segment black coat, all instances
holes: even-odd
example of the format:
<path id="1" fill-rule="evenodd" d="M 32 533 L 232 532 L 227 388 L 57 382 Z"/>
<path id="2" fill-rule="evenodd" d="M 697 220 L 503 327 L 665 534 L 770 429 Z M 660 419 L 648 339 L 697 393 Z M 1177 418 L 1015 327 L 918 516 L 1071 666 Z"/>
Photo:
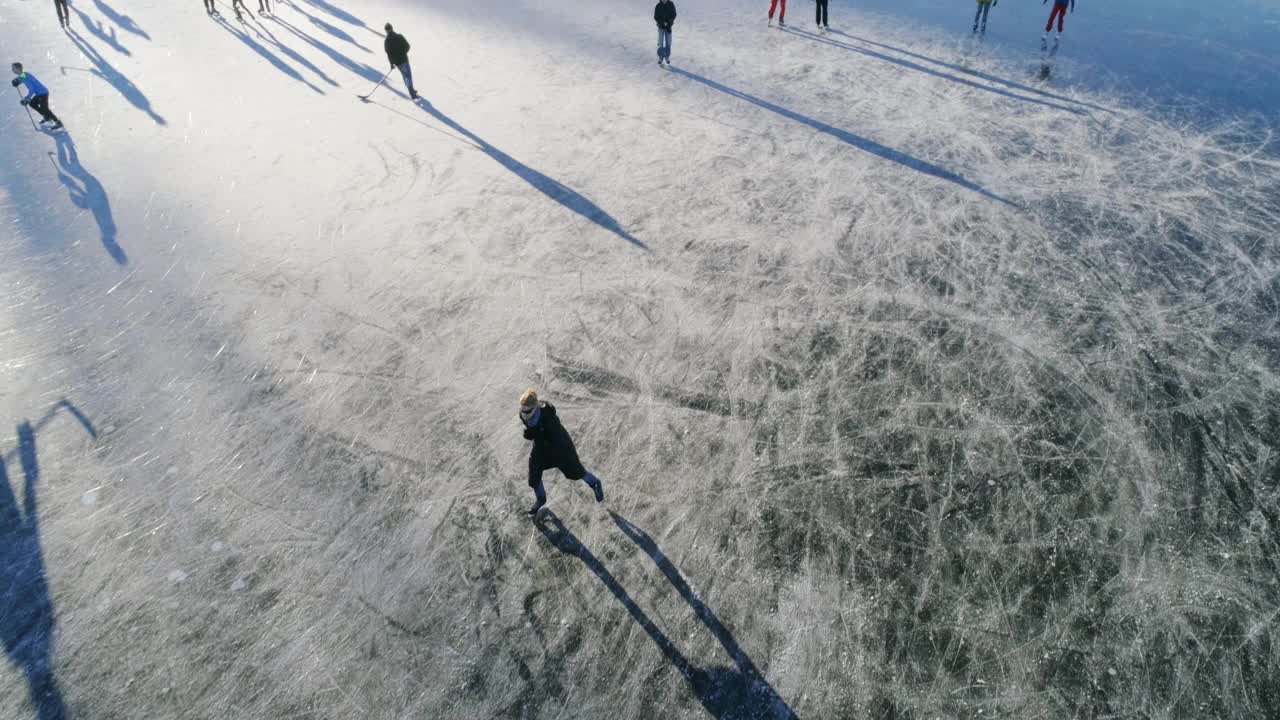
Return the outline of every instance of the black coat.
<path id="1" fill-rule="evenodd" d="M 530 466 L 539 471 L 552 468 L 558 468 L 570 479 L 577 480 L 583 478 L 586 473 L 580 462 L 572 439 L 559 420 L 555 407 L 549 403 L 542 403 L 539 422 L 533 427 L 524 426 L 523 437 L 534 442 L 530 457 Z"/>
<path id="2" fill-rule="evenodd" d="M 384 45 L 384 49 L 391 64 L 397 67 L 408 62 L 408 53 L 410 49 L 410 45 L 406 38 L 402 35 L 391 31 L 387 36 Z"/>
<path id="3" fill-rule="evenodd" d="M 654 15 L 654 19 L 658 26 L 663 29 L 670 30 L 677 16 L 677 12 L 674 2 L 664 3 L 660 2 L 655 6 Z"/>

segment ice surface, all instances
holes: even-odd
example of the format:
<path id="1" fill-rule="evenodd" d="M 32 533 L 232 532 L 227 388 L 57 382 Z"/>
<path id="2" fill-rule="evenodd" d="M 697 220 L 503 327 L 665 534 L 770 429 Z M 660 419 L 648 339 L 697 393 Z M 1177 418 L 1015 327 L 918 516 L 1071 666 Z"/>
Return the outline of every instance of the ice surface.
<path id="1" fill-rule="evenodd" d="M 7 3 L 0 11 L 0 42 L 48 85 L 67 134 L 40 134 L 15 103 L 0 114 L 8 149 L 0 170 L 0 410 L 0 520 L 0 626 L 10 662 L 0 672 L 0 718 L 547 718 L 1264 717 L 1280 708 L 1278 524 L 1280 520 L 1280 172 L 1269 128 L 1228 117 L 1208 129 L 1149 112 L 1151 99 L 1035 80 L 1024 59 L 840 8 L 831 34 L 808 35 L 805 3 L 793 3 L 793 33 L 764 28 L 763 9 L 728 0 L 681 2 L 671 72 L 657 68 L 649 8 L 622 2 L 307 0 L 274 3 L 279 18 L 207 18 L 197 2 L 76 3 L 71 34 L 58 31 L 48 3 Z M 609 497 L 602 508 L 581 485 L 547 474 L 553 515 L 533 527 L 515 399 L 530 384 L 554 402 Z M 360 103 L 386 70 L 379 29 L 388 19 L 409 37 L 422 105 L 409 102 L 397 76 Z"/>

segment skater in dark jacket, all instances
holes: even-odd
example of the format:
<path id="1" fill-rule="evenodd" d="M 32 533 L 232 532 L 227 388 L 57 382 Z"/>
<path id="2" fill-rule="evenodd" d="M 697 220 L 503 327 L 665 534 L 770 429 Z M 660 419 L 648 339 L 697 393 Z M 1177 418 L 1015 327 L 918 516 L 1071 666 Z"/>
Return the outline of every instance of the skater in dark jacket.
<path id="1" fill-rule="evenodd" d="M 55 7 L 61 27 L 64 28 L 69 28 L 69 13 L 67 5 L 67 0 L 54 0 Z"/>
<path id="2" fill-rule="evenodd" d="M 55 114 L 49 109 L 49 90 L 33 75 L 24 71 L 23 64 L 14 62 L 10 67 L 16 77 L 11 83 L 13 87 L 25 86 L 27 94 L 21 98 L 20 104 L 27 107 L 34 108 L 42 117 L 41 124 L 53 122 L 52 130 L 61 128 L 62 124 Z"/>
<path id="3" fill-rule="evenodd" d="M 417 99 L 419 96 L 413 86 L 411 69 L 409 64 L 408 55 L 410 44 L 404 36 L 395 32 L 390 22 L 384 26 L 386 33 L 384 48 L 392 68 L 397 68 L 401 71 L 403 79 L 412 99 Z"/>
<path id="4" fill-rule="evenodd" d="M 677 15 L 675 4 L 670 0 L 660 0 L 656 5 L 654 11 L 654 17 L 658 30 L 658 64 L 670 65 L 670 59 L 672 40 L 672 28 Z"/>
<path id="5" fill-rule="evenodd" d="M 816 12 L 816 25 L 820 28 L 825 29 L 829 29 L 828 16 L 828 0 L 815 0 Z"/>
<path id="6" fill-rule="evenodd" d="M 528 483 L 535 493 L 536 502 L 528 512 L 530 516 L 535 516 L 547 502 L 541 475 L 545 470 L 557 468 L 570 480 L 583 480 L 592 490 L 597 502 L 602 502 L 604 497 L 601 481 L 583 467 L 579 459 L 572 439 L 558 418 L 555 407 L 549 403 L 539 401 L 536 391 L 531 387 L 521 395 L 519 402 L 519 417 L 524 428 L 523 437 L 534 442 L 529 459 Z"/>

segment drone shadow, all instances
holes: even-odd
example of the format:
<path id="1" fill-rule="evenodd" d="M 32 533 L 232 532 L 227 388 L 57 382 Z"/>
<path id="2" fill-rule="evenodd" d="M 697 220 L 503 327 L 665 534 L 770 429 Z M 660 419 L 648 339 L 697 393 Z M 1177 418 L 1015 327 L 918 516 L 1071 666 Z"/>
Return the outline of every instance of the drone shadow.
<path id="1" fill-rule="evenodd" d="M 39 470 L 36 441 L 37 432 L 63 409 L 73 415 L 91 436 L 96 438 L 97 434 L 89 420 L 72 404 L 64 399 L 57 404 L 35 425 L 26 420 L 17 426 L 18 446 L 16 452 L 24 477 L 21 505 L 9 480 L 6 463 L 12 459 L 0 456 L 0 638 L 10 662 L 25 675 L 37 720 L 66 720 L 68 713 L 53 668 L 53 651 L 56 623 L 44 561 L 39 522 Z"/>

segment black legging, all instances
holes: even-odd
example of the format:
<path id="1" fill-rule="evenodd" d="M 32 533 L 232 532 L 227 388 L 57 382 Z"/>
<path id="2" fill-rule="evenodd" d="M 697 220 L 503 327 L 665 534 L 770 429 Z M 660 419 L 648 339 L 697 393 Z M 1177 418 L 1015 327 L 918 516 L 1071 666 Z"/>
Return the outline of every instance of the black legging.
<path id="1" fill-rule="evenodd" d="M 264 12 L 268 13 L 271 11 L 270 4 L 270 0 L 259 0 L 259 12 Z"/>
<path id="2" fill-rule="evenodd" d="M 31 97 L 28 103 L 29 107 L 34 108 L 41 116 L 44 120 L 53 122 L 56 124 L 61 124 L 59 119 L 52 112 L 49 108 L 49 94 L 43 94 Z"/>
<path id="3" fill-rule="evenodd" d="M 216 11 L 215 0 L 203 0 L 205 8 L 207 13 L 215 13 Z"/>
<path id="4" fill-rule="evenodd" d="M 54 0 L 55 8 L 58 15 L 60 25 L 66 26 L 69 25 L 69 13 L 66 0 Z"/>
<path id="5" fill-rule="evenodd" d="M 828 0 L 816 0 L 816 24 L 825 27 L 828 25 Z"/>

